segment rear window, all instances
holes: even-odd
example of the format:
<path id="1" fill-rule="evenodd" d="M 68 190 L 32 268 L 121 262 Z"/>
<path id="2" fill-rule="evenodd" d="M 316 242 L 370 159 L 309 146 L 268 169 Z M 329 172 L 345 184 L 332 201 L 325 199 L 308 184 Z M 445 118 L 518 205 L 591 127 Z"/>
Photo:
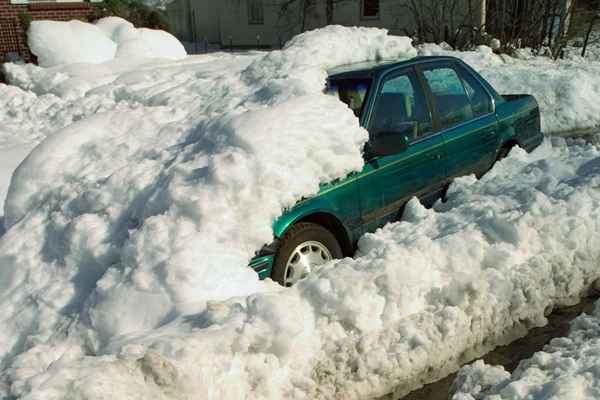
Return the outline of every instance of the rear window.
<path id="1" fill-rule="evenodd" d="M 357 117 L 360 117 L 368 91 L 371 84 L 371 79 L 350 79 L 348 80 L 340 80 L 330 81 L 327 88 L 327 93 L 337 97 L 351 108 L 354 113 Z"/>

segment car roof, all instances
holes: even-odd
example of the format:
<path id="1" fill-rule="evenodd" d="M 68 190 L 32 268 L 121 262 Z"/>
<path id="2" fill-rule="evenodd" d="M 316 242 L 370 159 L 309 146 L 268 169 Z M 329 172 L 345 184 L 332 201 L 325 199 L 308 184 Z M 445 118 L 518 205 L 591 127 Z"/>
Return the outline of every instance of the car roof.
<path id="1" fill-rule="evenodd" d="M 351 79 L 370 78 L 384 71 L 398 67 L 412 65 L 416 63 L 438 61 L 458 60 L 457 58 L 449 56 L 423 56 L 397 60 L 384 60 L 349 64 L 336 67 L 327 71 L 330 80 L 345 79 Z"/>

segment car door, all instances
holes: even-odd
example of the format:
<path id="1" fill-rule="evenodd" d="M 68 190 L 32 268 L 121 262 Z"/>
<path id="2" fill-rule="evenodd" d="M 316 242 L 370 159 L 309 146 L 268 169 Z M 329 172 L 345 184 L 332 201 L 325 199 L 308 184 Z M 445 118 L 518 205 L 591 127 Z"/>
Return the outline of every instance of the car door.
<path id="1" fill-rule="evenodd" d="M 432 100 L 434 107 L 437 129 L 443 134 L 446 145 L 447 159 L 447 169 L 450 179 L 456 177 L 474 173 L 479 176 L 486 172 L 493 163 L 498 146 L 497 118 L 494 112 L 492 99 L 479 82 L 467 71 L 458 64 L 450 61 L 427 64 L 419 68 L 422 78 L 426 84 L 425 89 Z"/>
<path id="2" fill-rule="evenodd" d="M 431 204 L 441 193 L 446 176 L 445 165 L 445 153 L 443 136 L 434 134 L 430 105 L 414 68 L 407 68 L 389 75 L 382 79 L 376 90 L 376 98 L 367 122 L 371 142 L 377 135 L 392 131 L 401 131 L 404 138 L 408 138 L 408 147 L 397 154 L 385 156 L 370 155 L 366 153 L 367 161 L 358 181 L 363 231 L 372 231 L 387 222 L 398 219 L 405 203 L 413 196 L 418 196 L 425 204 Z"/>

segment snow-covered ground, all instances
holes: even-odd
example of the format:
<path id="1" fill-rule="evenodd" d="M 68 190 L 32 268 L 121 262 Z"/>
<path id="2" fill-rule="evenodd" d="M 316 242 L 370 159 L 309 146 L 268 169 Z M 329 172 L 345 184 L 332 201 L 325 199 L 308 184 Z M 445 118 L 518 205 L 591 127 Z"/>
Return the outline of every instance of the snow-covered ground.
<path id="1" fill-rule="evenodd" d="M 32 149 L 33 145 L 29 144 L 13 144 L 9 145 L 6 145 L 0 148 L 0 201 L 3 203 L 7 193 L 11 175 L 24 158 L 27 156 Z M 4 227 L 1 223 L 0 230 L 0 234 L 4 232 Z M 0 211 L 0 219 L 3 219 L 3 213 Z"/>
<path id="2" fill-rule="evenodd" d="M 270 223 L 286 207 L 318 190 L 318 184 L 362 167 L 361 147 L 367 136 L 349 109 L 323 92 L 327 68 L 356 61 L 447 53 L 437 45 L 414 49 L 407 39 L 390 37 L 382 30 L 331 27 L 296 37 L 281 51 L 235 55 L 221 53 L 189 57 L 178 61 L 116 58 L 102 64 L 71 64 L 46 68 L 6 65 L 7 76 L 17 87 L 0 85 L 0 143 L 6 151 L 16 142 L 29 147 L 41 142 L 14 173 L 4 208 L 6 232 L 0 242 L 0 396 L 37 399 L 80 398 L 365 398 L 384 394 L 396 387 L 408 389 L 451 370 L 476 355 L 544 323 L 544 309 L 576 301 L 599 276 L 600 250 L 594 245 L 600 231 L 600 148 L 590 144 L 550 140 L 532 154 L 517 150 L 480 181 L 463 177 L 450 189 L 448 202 L 427 210 L 414 201 L 409 204 L 404 220 L 362 238 L 356 258 L 333 262 L 289 290 L 268 281 L 262 282 L 245 266 L 253 251 L 271 239 Z M 534 93 L 539 99 L 546 133 L 600 126 L 600 105 L 597 101 L 600 64 L 513 59 L 494 55 L 486 47 L 474 52 L 451 53 L 467 60 L 503 93 Z"/>
<path id="3" fill-rule="evenodd" d="M 582 58 L 581 55 L 583 48 L 584 37 L 576 37 L 568 43 L 565 49 L 565 57 L 574 61 L 587 62 L 593 61 L 596 62 L 600 61 L 600 32 L 597 27 L 590 35 L 585 57 Z"/>
<path id="4" fill-rule="evenodd" d="M 497 400 L 540 400 L 544 399 L 563 400 L 591 400 L 600 398 L 600 302 L 597 301 L 595 310 L 591 315 L 583 314 L 572 322 L 569 336 L 552 340 L 544 349 L 529 359 L 522 361 L 517 369 L 511 374 L 500 367 L 488 366 L 480 360 L 461 369 L 453 387 L 452 400 L 492 399 Z"/>

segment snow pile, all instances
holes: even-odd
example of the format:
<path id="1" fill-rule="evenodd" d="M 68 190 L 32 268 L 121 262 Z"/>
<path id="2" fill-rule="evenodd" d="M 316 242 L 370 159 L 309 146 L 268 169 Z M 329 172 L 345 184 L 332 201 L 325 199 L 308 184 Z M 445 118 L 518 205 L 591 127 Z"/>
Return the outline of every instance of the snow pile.
<path id="1" fill-rule="evenodd" d="M 100 63 L 110 60 L 114 57 L 117 45 L 107 37 L 95 25 L 76 20 L 65 22 L 41 20 L 32 22 L 27 34 L 29 47 L 38 58 L 40 65 L 47 67 L 76 62 Z"/>
<path id="2" fill-rule="evenodd" d="M 600 126 L 600 104 L 597 100 L 597 94 L 600 90 L 600 63 L 577 60 L 560 60 L 556 62 L 544 57 L 531 57 L 527 59 L 514 58 L 504 55 L 495 55 L 489 47 L 481 46 L 477 51 L 465 52 L 455 52 L 436 45 L 419 45 L 418 55 L 449 55 L 462 58 L 484 76 L 500 93 L 507 94 L 525 93 L 534 95 L 540 104 L 543 130 L 548 134 L 591 129 Z M 193 68 L 184 68 L 186 64 L 192 65 L 200 62 L 202 57 L 189 57 L 176 63 L 163 61 L 159 63 L 127 56 L 90 68 L 74 65 L 66 65 L 49 69 L 7 64 L 5 68 L 10 82 L 26 90 L 31 90 L 38 94 L 54 94 L 62 99 L 72 100 L 88 95 L 108 95 L 108 102 L 124 100 L 130 100 L 109 92 L 104 85 L 112 84 L 112 90 L 120 83 L 120 89 L 128 93 L 132 90 L 127 83 L 137 83 L 139 78 L 133 71 L 149 72 L 158 68 L 170 69 L 171 77 L 181 83 L 190 78 L 186 75 Z M 128 40 L 128 25 L 112 18 L 107 18 L 97 23 L 109 37 L 125 42 L 119 52 L 124 54 L 137 47 L 137 40 Z M 339 53 L 330 46 L 337 41 L 324 41 L 320 43 L 320 50 L 329 51 L 333 58 Z M 203 56 L 205 60 L 231 60 L 234 56 L 223 54 Z M 297 57 L 302 63 L 310 63 L 314 56 L 308 51 Z M 365 38 L 360 45 L 373 48 Z M 256 53 L 237 58 L 257 58 Z M 164 88 L 172 87 L 176 84 L 164 83 Z M 147 102 L 148 98 L 140 97 L 139 102 Z M 277 52 L 273 52 L 269 57 L 278 57 Z M 276 74 L 291 73 L 271 71 Z M 275 91 L 275 81 L 270 86 Z M 301 79 L 300 72 L 294 75 Z M 352 60 L 339 60 L 344 63 Z M 295 46 L 298 50 L 304 47 Z M 105 98 L 103 105 L 108 104 Z M 185 76 L 178 77 L 183 72 Z"/>
<path id="3" fill-rule="evenodd" d="M 134 110 L 146 106 L 160 105 L 155 94 L 168 88 L 172 89 L 181 84 L 191 89 L 186 95 L 187 103 L 177 96 L 183 96 L 182 90 L 169 90 L 165 102 L 179 103 L 181 109 L 194 106 L 190 99 L 198 97 L 193 91 L 205 81 L 196 77 L 227 69 L 234 73 L 240 73 L 256 56 L 218 54 L 210 56 L 192 56 L 176 64 L 167 61 L 147 60 L 115 60 L 99 65 L 74 64 L 47 69 L 32 65 L 4 64 L 4 69 L 11 82 L 19 87 L 0 84 L 0 203 L 0 221 L 2 217 L 4 201 L 12 173 L 33 147 L 46 137 L 77 121 L 85 119 L 99 113 Z"/>
<path id="4" fill-rule="evenodd" d="M 600 31 L 595 30 L 591 32 L 586 50 L 585 57 L 581 57 L 585 37 L 583 36 L 576 37 L 570 40 L 564 50 L 565 57 L 572 60 L 580 62 L 587 62 L 592 61 L 596 62 L 600 61 Z"/>
<path id="5" fill-rule="evenodd" d="M 29 115 L 36 116 L 43 135 L 49 135 L 16 170 L 5 207 L 7 231 L 0 240 L 0 397 L 24 397 L 44 399 L 117 397 L 170 398 L 361 398 L 382 395 L 396 388 L 399 394 L 455 369 L 462 363 L 545 322 L 543 312 L 557 304 L 571 304 L 600 276 L 597 238 L 600 231 L 600 148 L 591 144 L 554 142 L 529 155 L 518 149 L 480 181 L 463 177 L 450 189 L 448 202 L 428 211 L 413 200 L 407 207 L 405 220 L 363 237 L 357 258 L 332 262 L 293 288 L 284 290 L 271 282 L 261 282 L 244 266 L 253 251 L 271 239 L 270 222 L 286 207 L 318 190 L 318 184 L 362 167 L 361 146 L 367 135 L 348 108 L 322 91 L 327 68 L 356 61 L 414 56 L 409 39 L 387 37 L 384 30 L 332 27 L 298 36 L 283 49 L 263 56 L 195 56 L 176 62 L 130 63 L 118 58 L 102 65 L 42 68 L 9 66 L 9 77 L 33 93 L 0 85 L 0 91 L 14 93 L 6 111 L 0 108 L 9 136 L 15 138 L 20 124 L 33 133 Z M 541 63 L 497 58 L 484 50 L 457 54 L 498 80 L 500 92 L 510 91 L 524 81 L 532 85 L 526 90 L 541 94 L 546 128 L 577 125 L 575 114 L 552 109 L 552 97 L 573 65 L 563 64 L 545 85 L 533 78 L 509 75 L 506 70 L 534 75 Z M 109 24 L 104 28 L 111 38 L 122 35 Z M 590 102 L 582 114 L 595 110 Z"/>
<path id="6" fill-rule="evenodd" d="M 317 193 L 320 182 L 331 180 L 363 167 L 361 150 L 367 135 L 346 105 L 323 93 L 327 69 L 335 65 L 381 58 L 396 58 L 415 55 L 409 39 L 388 37 L 383 30 L 332 27 L 302 35 L 282 50 L 249 62 L 232 59 L 213 65 L 183 63 L 176 72 L 169 68 L 125 72 L 84 91 L 74 103 L 109 102 L 108 112 L 83 116 L 75 123 L 51 135 L 36 148 L 15 171 L 5 205 L 6 234 L 0 238 L 0 291 L 6 295 L 0 299 L 0 332 L 1 363 L 10 392 L 18 396 L 37 389 L 36 375 L 51 364 L 58 367 L 87 355 L 112 354 L 113 339 L 134 333 L 145 339 L 161 333 L 160 326 L 172 327 L 207 309 L 207 302 L 278 288 L 275 284 L 261 283 L 245 265 L 256 249 L 272 240 L 271 221 L 301 198 Z M 288 319 L 270 320 L 270 307 L 261 307 L 267 326 L 280 324 L 285 332 Z M 99 369 L 109 357 L 88 361 Z M 57 373 L 65 379 L 72 377 L 67 368 Z M 296 307 L 302 307 L 301 299 L 291 298 Z M 281 296 L 272 294 L 275 304 Z"/>
<path id="7" fill-rule="evenodd" d="M 66 22 L 58 21 L 33 21 L 28 31 L 28 43 L 31 50 L 38 58 L 39 65 L 46 67 L 75 63 L 86 63 L 99 64 L 118 58 L 153 58 L 178 59 L 184 58 L 187 54 L 182 44 L 172 35 L 164 31 L 141 28 L 137 29 L 129 21 L 116 17 L 108 17 L 99 20 L 94 24 L 74 20 Z"/>
<path id="8" fill-rule="evenodd" d="M 592 315 L 581 315 L 572 323 L 569 337 L 554 339 L 542 351 L 537 353 L 527 360 L 521 362 L 518 368 L 511 375 L 501 367 L 488 366 L 481 361 L 462 368 L 453 386 L 452 400 L 471 400 L 489 398 L 500 400 L 512 400 L 527 399 L 531 400 L 546 399 L 566 400 L 579 399 L 600 399 L 600 302 L 598 302 Z"/>
<path id="9" fill-rule="evenodd" d="M 597 99 L 600 92 L 600 63 L 594 62 L 585 63 L 580 60 L 561 60 L 555 61 L 546 57 L 532 57 L 528 59 L 519 59 L 504 55 L 495 55 L 490 47 L 480 46 L 476 51 L 460 52 L 449 51 L 435 44 L 427 44 L 418 47 L 419 55 L 447 55 L 459 57 L 472 66 L 502 94 L 531 94 L 535 96 L 540 105 L 542 116 L 542 129 L 546 134 L 594 128 L 600 126 L 600 103 Z"/>
<path id="10" fill-rule="evenodd" d="M 414 200 L 408 205 L 404 220 L 362 238 L 358 257 L 330 264 L 289 290 L 271 291 L 221 302 L 211 301 L 202 312 L 184 312 L 146 328 L 136 320 L 157 308 L 150 295 L 129 290 L 121 269 L 142 277 L 132 264 L 108 269 L 81 313 L 63 321 L 49 338 L 36 324 L 42 321 L 47 329 L 58 294 L 54 283 L 46 282 L 54 296 L 37 293 L 32 298 L 37 307 L 52 299 L 52 303 L 44 305 L 25 350 L 11 361 L 7 370 L 13 396 L 33 394 L 39 398 L 61 398 L 67 392 L 78 398 L 99 398 L 111 386 L 112 393 L 126 398 L 136 392 L 152 398 L 175 398 L 189 396 L 220 398 L 362 398 L 381 395 L 396 388 L 401 393 L 457 367 L 461 362 L 525 332 L 528 327 L 544 325 L 544 311 L 558 304 L 572 304 L 599 276 L 600 249 L 595 245 L 600 231 L 600 148 L 581 144 L 566 146 L 560 140 L 554 148 L 547 143 L 530 156 L 519 149 L 481 180 L 462 178 L 451 189 L 448 202 L 428 211 Z M 77 248 L 66 256 L 86 261 L 87 269 L 78 274 L 91 274 L 98 269 L 108 245 L 97 237 L 102 218 L 87 214 L 69 227 L 70 248 Z M 171 242 L 144 231 L 144 242 L 136 240 L 127 257 L 143 257 L 149 262 L 162 256 L 157 248 Z M 138 330 L 122 335 L 104 330 L 118 323 L 134 325 Z M 2 245 L 19 238 L 22 221 L 5 235 Z M 148 229 L 155 233 L 173 229 L 162 219 Z M 25 219 L 30 232 L 44 216 L 37 213 Z M 60 243 L 53 242 L 47 251 L 57 253 Z M 20 251 L 11 255 L 22 259 L 31 256 Z M 156 266 L 165 274 L 171 266 Z M 56 233 L 57 225 L 43 225 Z M 163 242 L 155 247 L 147 242 Z"/>
<path id="11" fill-rule="evenodd" d="M 3 203 L 8 191 L 8 186 L 13 172 L 24 158 L 28 155 L 33 146 L 30 144 L 12 144 L 14 145 L 0 146 L 0 202 Z M 4 232 L 3 219 L 3 213 L 0 212 L 0 235 Z"/>

